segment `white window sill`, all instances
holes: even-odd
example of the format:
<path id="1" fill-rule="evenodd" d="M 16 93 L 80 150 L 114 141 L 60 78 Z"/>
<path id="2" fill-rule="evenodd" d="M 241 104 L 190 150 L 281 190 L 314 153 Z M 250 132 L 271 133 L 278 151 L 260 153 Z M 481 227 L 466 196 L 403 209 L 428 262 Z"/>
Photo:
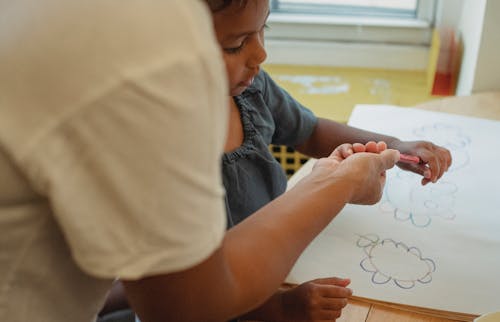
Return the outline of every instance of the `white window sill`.
<path id="1" fill-rule="evenodd" d="M 266 47 L 268 55 L 266 63 L 273 64 L 301 65 L 368 68 L 379 69 L 408 70 L 426 70 L 429 57 L 429 48 L 425 46 L 412 46 L 368 43 L 349 43 L 314 41 L 307 41 L 299 40 L 295 41 L 285 40 L 275 40 L 271 39 L 266 41 Z"/>
<path id="2" fill-rule="evenodd" d="M 422 70 L 427 68 L 427 64 L 432 33 L 432 29 L 429 23 L 423 20 L 390 19 L 374 18 L 336 17 L 330 16 L 274 13 L 269 17 L 268 24 L 270 29 L 266 31 L 266 46 L 268 50 L 268 63 L 273 63 L 307 65 L 317 65 L 410 70 Z"/>

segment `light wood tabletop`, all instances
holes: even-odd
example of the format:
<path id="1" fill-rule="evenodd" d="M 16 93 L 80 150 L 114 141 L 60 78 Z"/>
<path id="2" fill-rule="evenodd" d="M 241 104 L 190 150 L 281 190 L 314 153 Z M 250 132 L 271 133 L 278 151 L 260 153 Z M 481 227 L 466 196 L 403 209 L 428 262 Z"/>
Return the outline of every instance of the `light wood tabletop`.
<path id="1" fill-rule="evenodd" d="M 342 312 L 342 316 L 336 321 L 343 322 L 441 322 L 464 321 L 471 321 L 476 317 L 472 315 L 465 315 L 451 319 L 440 316 L 437 312 L 419 313 L 405 309 L 403 306 L 375 303 L 377 301 L 368 301 L 355 299 L 351 299 L 348 305 Z M 415 106 L 415 108 L 432 111 L 443 112 L 452 114 L 496 120 L 500 120 L 500 92 L 488 92 L 469 96 L 455 97 L 450 97 L 438 99 Z"/>
<path id="2" fill-rule="evenodd" d="M 496 92 L 487 92 L 476 94 L 469 96 L 458 96 L 435 100 L 415 106 L 417 108 L 427 110 L 461 115 L 489 119 L 496 120 L 500 120 L 500 91 Z"/>

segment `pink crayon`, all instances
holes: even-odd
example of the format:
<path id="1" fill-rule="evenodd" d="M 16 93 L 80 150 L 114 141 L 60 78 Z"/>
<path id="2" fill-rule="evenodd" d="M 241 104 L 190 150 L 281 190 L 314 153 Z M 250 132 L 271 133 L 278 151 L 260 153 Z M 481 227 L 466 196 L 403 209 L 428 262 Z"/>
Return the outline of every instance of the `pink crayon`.
<path id="1" fill-rule="evenodd" d="M 408 155 L 404 154 L 400 154 L 400 158 L 399 161 L 405 163 L 413 163 L 417 164 L 422 163 L 422 161 L 419 157 L 415 156 Z"/>

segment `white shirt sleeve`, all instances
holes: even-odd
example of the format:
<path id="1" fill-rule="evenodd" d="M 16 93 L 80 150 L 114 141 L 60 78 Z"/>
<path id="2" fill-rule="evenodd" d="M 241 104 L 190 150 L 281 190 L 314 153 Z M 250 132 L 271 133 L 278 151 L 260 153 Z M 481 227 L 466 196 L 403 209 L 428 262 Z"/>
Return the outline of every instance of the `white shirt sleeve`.
<path id="1" fill-rule="evenodd" d="M 223 66 L 213 35 L 209 15 L 198 1 L 176 1 L 179 10 L 173 11 L 171 1 L 164 9 L 171 12 L 145 12 L 140 0 L 127 3 L 136 6 L 104 17 L 95 28 L 102 28 L 101 35 L 84 46 L 85 55 L 78 52 L 79 66 L 67 60 L 51 61 L 59 66 L 40 85 L 40 93 L 46 88 L 54 90 L 37 97 L 40 106 L 31 116 L 37 120 L 35 128 L 28 120 L 16 123 L 30 127 L 29 136 L 17 129 L 19 145 L 17 157 L 38 191 L 49 199 L 55 217 L 62 230 L 77 263 L 83 270 L 97 277 L 118 277 L 131 279 L 185 269 L 204 260 L 219 246 L 225 231 L 225 212 L 220 174 L 220 156 L 226 133 L 227 114 L 227 88 Z M 96 8 L 87 14 L 80 9 L 79 15 L 100 18 L 104 9 Z M 65 50 L 48 46 L 48 55 Z M 24 98 L 22 104 L 29 105 L 29 98 Z M 88 32 L 73 25 L 77 32 Z"/>

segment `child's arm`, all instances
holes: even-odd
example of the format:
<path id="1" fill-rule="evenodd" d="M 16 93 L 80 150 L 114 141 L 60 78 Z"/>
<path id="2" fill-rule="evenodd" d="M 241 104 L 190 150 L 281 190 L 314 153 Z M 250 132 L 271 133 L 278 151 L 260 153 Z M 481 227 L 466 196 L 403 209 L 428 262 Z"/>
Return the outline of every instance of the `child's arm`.
<path id="1" fill-rule="evenodd" d="M 389 148 L 398 150 L 402 153 L 418 156 L 423 162 L 422 164 L 410 164 L 398 163 L 398 166 L 405 170 L 409 170 L 424 176 L 422 180 L 422 184 L 426 184 L 429 182 L 436 182 L 447 170 L 451 165 L 452 160 L 450 152 L 445 148 L 438 146 L 426 141 L 401 141 L 394 137 L 376 133 L 360 129 L 326 119 L 319 118 L 316 126 L 311 136 L 303 143 L 295 148 L 300 152 L 311 157 L 320 158 L 326 156 L 337 146 L 343 143 L 353 143 L 355 142 L 366 143 L 370 141 L 385 141 Z"/>
<path id="2" fill-rule="evenodd" d="M 348 299 L 352 294 L 352 290 L 345 287 L 350 283 L 350 279 L 343 279 L 335 277 L 312 280 L 290 289 L 281 289 L 272 296 L 271 298 L 258 308 L 241 317 L 241 319 L 271 321 L 301 321 L 334 320 L 340 317 L 342 309 L 347 305 Z"/>

